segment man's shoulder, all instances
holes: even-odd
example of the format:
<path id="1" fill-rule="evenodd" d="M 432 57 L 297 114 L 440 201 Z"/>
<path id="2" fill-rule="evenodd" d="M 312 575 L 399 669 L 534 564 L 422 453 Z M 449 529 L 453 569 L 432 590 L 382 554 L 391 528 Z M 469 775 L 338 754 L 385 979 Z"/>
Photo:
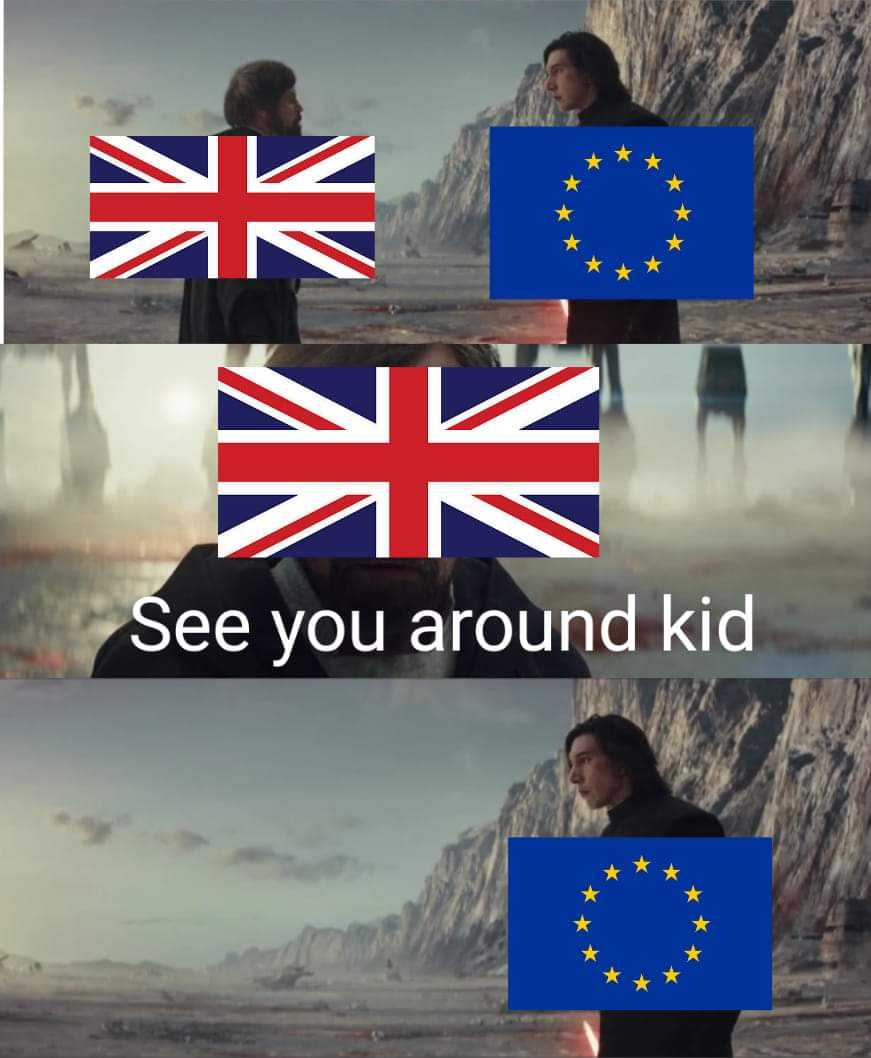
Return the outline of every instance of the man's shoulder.
<path id="1" fill-rule="evenodd" d="M 651 823 L 659 828 L 662 836 L 670 837 L 685 836 L 724 836 L 723 828 L 716 816 L 693 803 L 671 795 L 648 802 L 647 809 Z"/>
<path id="2" fill-rule="evenodd" d="M 670 795 L 667 799 L 668 803 L 664 814 L 669 826 L 668 836 L 723 836 L 724 832 L 721 824 L 715 815 L 690 802 Z"/>
<path id="3" fill-rule="evenodd" d="M 239 653 L 226 654 L 213 646 L 201 652 L 184 652 L 171 645 L 160 651 L 144 651 L 135 645 L 134 636 L 144 643 L 157 642 L 158 631 L 132 618 L 110 635 L 97 653 L 93 673 L 98 676 L 273 675 L 264 660 L 264 648 L 269 649 L 275 636 L 270 611 L 284 609 L 279 592 L 270 574 L 269 564 L 263 560 L 219 559 L 215 544 L 196 545 L 184 556 L 162 586 L 152 594 L 160 603 L 147 610 L 142 606 L 142 616 L 171 628 L 182 613 L 189 610 L 202 612 L 213 629 L 220 614 L 230 610 L 239 610 L 250 620 L 249 648 Z"/>
<path id="4" fill-rule="evenodd" d="M 548 615 L 529 598 L 501 563 L 495 559 L 461 559 L 454 578 L 455 606 L 457 610 L 470 610 L 477 615 L 492 610 L 506 613 L 514 631 L 511 645 L 505 651 L 489 653 L 477 649 L 472 656 L 465 655 L 461 675 L 492 676 L 567 677 L 582 678 L 590 675 L 583 655 L 572 645 L 565 651 L 561 650 L 559 633 L 554 629 L 552 636 L 552 650 L 528 651 L 519 644 L 518 633 L 521 612 L 525 614 L 528 641 L 533 644 L 542 641 Z"/>
<path id="5" fill-rule="evenodd" d="M 578 117 L 579 125 L 620 126 L 667 126 L 668 122 L 658 115 L 629 99 L 623 100 L 605 100 L 599 101 L 587 112 L 581 112 Z"/>
<path id="6" fill-rule="evenodd" d="M 244 559 L 223 560 L 218 557 L 216 543 L 195 545 L 186 553 L 159 592 L 172 606 L 191 605 L 209 614 L 223 610 L 229 603 L 257 596 L 263 587 L 271 584 L 268 561 Z"/>
<path id="7" fill-rule="evenodd" d="M 692 803 L 669 794 L 665 794 L 637 801 L 633 797 L 631 813 L 605 828 L 604 835 L 611 836 L 688 837 L 724 837 L 724 830 L 716 816 Z"/>

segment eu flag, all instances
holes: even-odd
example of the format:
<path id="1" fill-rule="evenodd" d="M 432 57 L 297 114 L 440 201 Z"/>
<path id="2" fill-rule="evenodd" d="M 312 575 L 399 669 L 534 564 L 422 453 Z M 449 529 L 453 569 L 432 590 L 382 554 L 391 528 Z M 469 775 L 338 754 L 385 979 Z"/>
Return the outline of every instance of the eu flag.
<path id="1" fill-rule="evenodd" d="M 490 129 L 490 298 L 498 299 L 751 299 L 753 295 L 753 129 L 749 127 L 558 127 L 499 127 Z"/>
<path id="2" fill-rule="evenodd" d="M 710 1010 L 771 1009 L 771 840 L 767 838 L 509 838 L 508 881 L 508 1005 L 511 1010 Z"/>

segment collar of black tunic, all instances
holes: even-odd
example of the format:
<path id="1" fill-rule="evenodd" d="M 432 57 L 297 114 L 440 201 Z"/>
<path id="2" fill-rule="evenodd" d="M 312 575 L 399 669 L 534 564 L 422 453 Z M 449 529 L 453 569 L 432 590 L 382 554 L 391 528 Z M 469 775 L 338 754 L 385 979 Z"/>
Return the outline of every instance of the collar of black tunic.
<path id="1" fill-rule="evenodd" d="M 612 808 L 608 809 L 609 825 L 619 824 L 625 822 L 633 816 L 641 809 L 644 804 L 649 802 L 650 798 L 642 798 L 633 794 L 625 800 Z"/>

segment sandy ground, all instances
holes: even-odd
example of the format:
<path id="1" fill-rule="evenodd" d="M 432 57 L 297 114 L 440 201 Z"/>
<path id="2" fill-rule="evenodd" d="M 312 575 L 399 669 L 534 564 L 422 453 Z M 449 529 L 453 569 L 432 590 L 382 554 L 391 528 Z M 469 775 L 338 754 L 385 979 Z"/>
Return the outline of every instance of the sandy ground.
<path id="1" fill-rule="evenodd" d="M 50 971 L 41 975 L 0 979 L 0 1054 L 5 1058 L 104 1056 L 108 1058 L 174 1058 L 178 1056 L 233 1056 L 237 1058 L 323 1058 L 327 1056 L 410 1058 L 468 1055 L 495 1056 L 585 1056 L 593 1053 L 584 1021 L 596 1032 L 596 1014 L 521 1014 L 504 1012 L 505 979 L 428 977 L 398 982 L 381 981 L 375 976 L 331 982 L 318 979 L 292 991 L 270 992 L 249 983 L 221 984 L 191 974 L 132 981 L 120 977 L 96 979 Z M 838 998 L 795 1000 L 770 1012 L 743 1013 L 734 1036 L 735 1055 L 865 1055 L 871 1023 L 871 1005 L 857 993 L 842 990 Z"/>
<path id="2" fill-rule="evenodd" d="M 489 302 L 487 260 L 468 256 L 433 255 L 420 260 L 381 260 L 378 279 L 372 284 L 347 281 L 307 281 L 299 298 L 303 341 L 421 341 L 454 339 L 501 342 L 548 343 L 564 340 L 565 322 L 562 306 L 554 302 Z M 6 340 L 12 342 L 176 342 L 182 283 L 171 280 L 90 281 L 85 258 L 74 254 L 52 257 L 9 251 L 6 264 L 21 277 L 6 279 Z M 729 301 L 681 303 L 683 341 L 800 342 L 845 342 L 871 337 L 871 276 L 866 265 L 837 265 L 802 254 L 780 255 L 757 259 L 757 294 L 753 303 Z"/>

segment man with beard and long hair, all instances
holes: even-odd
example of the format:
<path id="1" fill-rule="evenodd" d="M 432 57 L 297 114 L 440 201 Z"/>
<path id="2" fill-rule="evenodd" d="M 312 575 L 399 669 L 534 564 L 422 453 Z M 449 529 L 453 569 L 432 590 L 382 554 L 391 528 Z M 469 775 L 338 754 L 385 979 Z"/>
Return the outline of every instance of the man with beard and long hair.
<path id="1" fill-rule="evenodd" d="M 525 651 L 515 633 L 505 651 L 483 651 L 467 631 L 482 612 L 497 609 L 507 614 L 516 633 L 521 611 L 527 614 L 529 643 L 543 641 L 545 615 L 522 591 L 498 560 L 466 558 L 328 558 L 218 559 L 215 545 L 199 545 L 190 551 L 157 594 L 175 615 L 192 608 L 206 612 L 212 626 L 221 611 L 241 609 L 251 623 L 247 649 L 233 654 L 211 647 L 200 652 L 186 652 L 172 642 L 160 652 L 144 653 L 131 641 L 134 633 L 152 643 L 156 634 L 132 620 L 112 634 L 96 655 L 94 676 L 232 676 L 315 677 L 319 676 L 494 677 L 581 677 L 589 674 L 585 661 L 575 648 L 563 651 L 555 634 L 553 650 Z M 494 348 L 485 345 L 437 344 L 429 345 L 280 345 L 273 348 L 267 362 L 270 367 L 392 366 L 496 367 L 499 362 Z M 372 642 L 376 610 L 384 614 L 384 651 L 357 652 L 349 641 L 337 652 L 315 652 L 301 635 L 287 664 L 277 668 L 272 663 L 284 653 L 271 613 L 279 612 L 287 629 L 298 612 L 309 614 L 326 609 L 340 614 L 347 629 L 352 611 L 360 613 L 362 643 Z M 425 609 L 442 615 L 446 643 L 450 643 L 452 611 L 469 611 L 459 651 L 414 651 L 411 641 L 413 615 Z"/>
<path id="2" fill-rule="evenodd" d="M 277 279 L 219 279 L 197 278 L 185 280 L 180 325 L 180 342 L 259 343 L 299 341 L 296 294 L 299 280 Z M 248 63 L 238 68 L 232 76 L 224 98 L 224 117 L 230 127 L 218 135 L 296 136 L 300 134 L 303 109 L 296 93 L 296 76 L 291 68 L 280 62 L 264 60 Z"/>
<path id="3" fill-rule="evenodd" d="M 548 44 L 544 51 L 545 89 L 561 111 L 576 113 L 579 126 L 666 126 L 666 121 L 635 103 L 620 78 L 619 66 L 609 46 L 593 33 L 580 31 L 565 33 Z M 673 300 L 587 300 L 569 300 L 566 343 L 680 342 L 677 302 Z"/>
<path id="4" fill-rule="evenodd" d="M 622 715 L 594 715 L 572 727 L 564 739 L 569 782 L 576 787 L 578 795 L 591 810 L 607 810 L 608 823 L 602 832 L 602 837 L 724 837 L 724 829 L 716 817 L 695 805 L 673 796 L 669 786 L 658 770 L 656 756 L 643 730 Z M 601 1011 L 600 1020 L 599 1058 L 692 1058 L 727 1058 L 732 1055 L 731 1034 L 739 1014 L 733 1011 L 651 1012 Z"/>

